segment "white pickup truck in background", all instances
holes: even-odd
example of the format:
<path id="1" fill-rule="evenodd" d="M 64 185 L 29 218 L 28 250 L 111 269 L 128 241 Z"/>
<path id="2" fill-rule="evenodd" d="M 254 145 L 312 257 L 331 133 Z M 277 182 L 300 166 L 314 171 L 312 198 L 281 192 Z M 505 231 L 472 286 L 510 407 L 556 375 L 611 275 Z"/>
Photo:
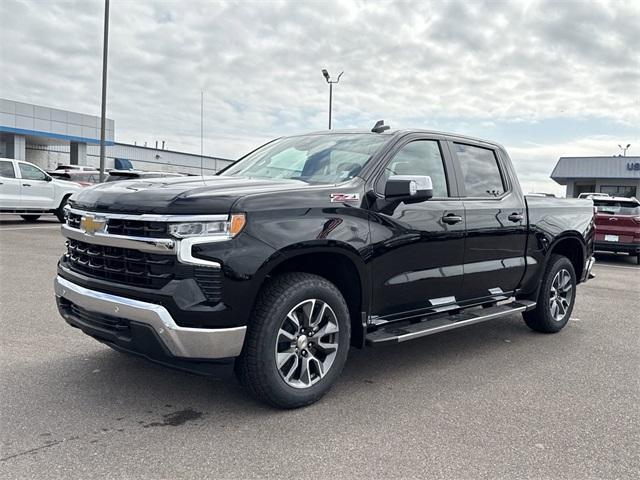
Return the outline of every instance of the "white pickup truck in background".
<path id="1" fill-rule="evenodd" d="M 0 158 L 0 214 L 18 214 L 26 221 L 36 221 L 42 214 L 55 214 L 60 222 L 64 222 L 64 213 L 63 209 L 69 197 L 82 189 L 82 185 L 72 182 L 55 179 L 35 165 L 28 162 L 4 158 Z"/>

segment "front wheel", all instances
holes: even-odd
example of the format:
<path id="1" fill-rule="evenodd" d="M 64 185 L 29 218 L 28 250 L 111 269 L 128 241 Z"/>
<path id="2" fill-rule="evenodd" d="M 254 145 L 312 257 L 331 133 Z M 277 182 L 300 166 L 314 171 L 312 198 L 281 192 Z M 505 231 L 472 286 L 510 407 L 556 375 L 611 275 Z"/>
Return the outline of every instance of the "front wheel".
<path id="1" fill-rule="evenodd" d="M 67 205 L 69 196 L 65 197 L 64 197 L 59 206 L 57 210 L 56 208 L 55 214 L 60 223 L 65 223 L 66 221 L 65 213 L 64 208 Z"/>
<path id="2" fill-rule="evenodd" d="M 236 373 L 242 385 L 256 398 L 279 408 L 297 408 L 313 403 L 321 398 L 338 378 L 346 361 L 350 342 L 350 319 L 347 305 L 339 290 L 330 282 L 322 277 L 305 273 L 287 273 L 270 280 L 260 294 L 252 315 L 243 351 L 236 361 Z"/>
<path id="3" fill-rule="evenodd" d="M 524 321 L 531 329 L 545 333 L 554 333 L 560 331 L 567 323 L 571 315 L 574 306 L 576 294 L 576 275 L 572 264 L 567 257 L 553 254 L 550 258 L 546 269 L 544 273 L 540 290 L 538 296 L 536 309 L 523 313 Z"/>

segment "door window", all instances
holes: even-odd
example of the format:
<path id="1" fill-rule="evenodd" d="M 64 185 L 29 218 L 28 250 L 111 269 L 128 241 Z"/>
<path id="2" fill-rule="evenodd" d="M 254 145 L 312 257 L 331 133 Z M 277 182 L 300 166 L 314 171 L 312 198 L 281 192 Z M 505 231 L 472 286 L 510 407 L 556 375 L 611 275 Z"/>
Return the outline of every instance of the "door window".
<path id="1" fill-rule="evenodd" d="M 15 178 L 15 173 L 13 165 L 13 163 L 9 161 L 0 161 L 0 177 L 9 178 Z"/>
<path id="2" fill-rule="evenodd" d="M 46 179 L 46 175 L 43 171 L 32 165 L 24 163 L 19 163 L 20 172 L 21 172 L 22 179 L 35 180 L 39 180 L 43 181 Z"/>
<path id="3" fill-rule="evenodd" d="M 409 143 L 400 149 L 386 167 L 381 179 L 378 184 L 378 191 L 384 191 L 384 185 L 389 177 L 393 175 L 407 175 L 430 176 L 433 184 L 433 197 L 448 197 L 448 189 L 444 164 L 438 141 L 432 140 L 418 140 Z"/>
<path id="4" fill-rule="evenodd" d="M 502 196 L 505 192 L 505 188 L 503 180 L 494 151 L 490 149 L 456 143 L 453 143 L 463 173 L 464 183 L 467 197 L 497 197 Z"/>

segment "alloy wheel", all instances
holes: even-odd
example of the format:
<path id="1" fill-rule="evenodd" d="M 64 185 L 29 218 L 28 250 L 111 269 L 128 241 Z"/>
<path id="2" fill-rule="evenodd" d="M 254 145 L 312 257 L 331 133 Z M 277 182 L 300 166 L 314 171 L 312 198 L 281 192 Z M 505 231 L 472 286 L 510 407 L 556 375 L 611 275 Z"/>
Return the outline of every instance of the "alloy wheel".
<path id="1" fill-rule="evenodd" d="M 335 313 L 327 303 L 318 299 L 308 299 L 293 307 L 283 321 L 278 331 L 275 348 L 275 354 L 276 366 L 281 377 L 290 386 L 296 388 L 307 388 L 318 382 L 327 374 L 335 359 L 339 347 L 338 342 L 339 325 Z"/>
<path id="2" fill-rule="evenodd" d="M 568 270 L 562 269 L 555 274 L 551 287 L 549 301 L 549 307 L 551 315 L 555 321 L 561 322 L 567 314 L 573 301 L 573 289 L 571 276 Z"/>

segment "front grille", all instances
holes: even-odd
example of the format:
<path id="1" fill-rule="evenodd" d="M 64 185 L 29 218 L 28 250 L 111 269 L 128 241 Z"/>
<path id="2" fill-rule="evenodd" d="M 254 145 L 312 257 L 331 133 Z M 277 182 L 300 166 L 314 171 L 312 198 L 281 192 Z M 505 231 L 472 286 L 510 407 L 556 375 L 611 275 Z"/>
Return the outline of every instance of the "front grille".
<path id="1" fill-rule="evenodd" d="M 168 237 L 167 224 L 162 222 L 147 221 L 141 220 L 133 220 L 114 218 L 107 218 L 106 228 L 106 232 L 110 234 L 116 235 L 140 237 L 151 238 L 164 238 Z M 74 212 L 68 212 L 67 221 L 68 226 L 79 229 L 81 223 L 82 215 Z"/>
<path id="2" fill-rule="evenodd" d="M 96 245 L 77 240 L 69 239 L 67 243 L 67 252 L 65 258 L 69 268 L 76 272 L 87 276 L 132 286 L 159 289 L 172 280 L 194 279 L 206 299 L 206 303 L 213 304 L 220 302 L 222 298 L 222 271 L 218 269 L 185 264 L 178 262 L 175 256 L 150 253 L 125 248 Z M 168 238 L 167 223 L 116 218 L 109 218 L 108 214 L 96 213 L 97 217 L 106 217 L 106 234 L 131 237 Z M 67 215 L 67 226 L 80 230 L 83 213 L 69 211 Z"/>
<path id="3" fill-rule="evenodd" d="M 128 285 L 155 288 L 160 288 L 165 285 L 174 277 L 175 263 L 175 257 L 171 255 L 162 255 L 147 253 L 129 249 L 96 245 L 70 239 L 67 243 L 67 255 L 71 269 L 83 274 Z"/>
<path id="4" fill-rule="evenodd" d="M 70 212 L 68 212 L 67 217 L 67 225 L 73 228 L 79 229 L 82 216 L 78 214 Z"/>
<path id="5" fill-rule="evenodd" d="M 134 220 L 108 219 L 107 224 L 107 232 L 110 234 L 141 237 L 160 238 L 167 237 L 167 223 Z"/>

